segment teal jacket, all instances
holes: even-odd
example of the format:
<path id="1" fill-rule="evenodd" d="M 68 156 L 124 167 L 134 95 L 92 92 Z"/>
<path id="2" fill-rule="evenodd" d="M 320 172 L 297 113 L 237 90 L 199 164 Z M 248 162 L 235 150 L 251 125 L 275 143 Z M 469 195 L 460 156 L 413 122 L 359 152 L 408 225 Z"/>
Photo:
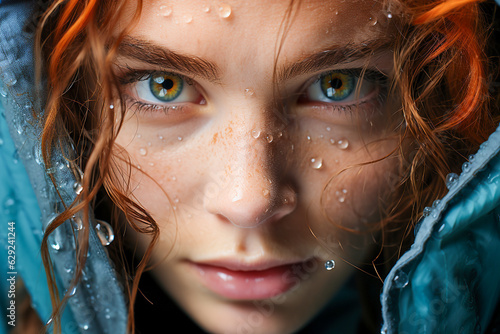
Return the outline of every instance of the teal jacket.
<path id="1" fill-rule="evenodd" d="M 491 324 L 500 295 L 500 130 L 497 130 L 464 165 L 461 175 L 448 175 L 448 194 L 425 211 L 412 246 L 399 260 L 386 278 L 381 296 L 382 333 L 485 333 Z M 55 214 L 62 211 L 62 201 L 72 202 L 81 176 L 69 167 L 61 153 L 55 153 L 51 169 L 46 169 L 40 156 L 40 127 L 33 119 L 32 110 L 40 110 L 33 95 L 34 83 L 32 44 L 32 16 L 34 1 L 0 1 L 0 243 L 3 254 L 0 263 L 0 306 L 3 311 L 0 323 L 0 333 L 7 333 L 16 320 L 15 307 L 16 280 L 21 278 L 32 298 L 32 305 L 44 321 L 50 320 L 51 304 L 40 254 L 40 248 L 43 232 Z M 99 231 L 94 228 L 90 230 L 90 250 L 82 281 L 72 292 L 62 319 L 63 333 L 125 333 L 127 318 L 126 298 L 118 277 L 98 236 Z M 75 219 L 65 223 L 49 238 L 51 255 L 58 285 L 62 293 L 68 289 L 74 269 L 75 244 L 72 240 L 79 227 Z M 61 199 L 48 178 L 49 173 L 56 178 Z M 71 154 L 71 144 L 67 143 L 66 154 Z"/>

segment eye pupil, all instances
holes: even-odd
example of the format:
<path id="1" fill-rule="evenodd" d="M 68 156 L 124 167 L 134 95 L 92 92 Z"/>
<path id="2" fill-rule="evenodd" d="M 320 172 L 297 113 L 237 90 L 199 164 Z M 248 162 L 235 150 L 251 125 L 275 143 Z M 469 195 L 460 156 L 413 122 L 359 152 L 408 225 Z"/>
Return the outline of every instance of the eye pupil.
<path id="1" fill-rule="evenodd" d="M 163 81 L 162 86 L 163 88 L 168 90 L 172 88 L 174 86 L 174 82 L 170 79 L 167 79 Z"/>
<path id="2" fill-rule="evenodd" d="M 343 83 L 341 79 L 337 78 L 333 78 L 330 82 L 330 86 L 334 89 L 338 89 L 342 87 Z"/>

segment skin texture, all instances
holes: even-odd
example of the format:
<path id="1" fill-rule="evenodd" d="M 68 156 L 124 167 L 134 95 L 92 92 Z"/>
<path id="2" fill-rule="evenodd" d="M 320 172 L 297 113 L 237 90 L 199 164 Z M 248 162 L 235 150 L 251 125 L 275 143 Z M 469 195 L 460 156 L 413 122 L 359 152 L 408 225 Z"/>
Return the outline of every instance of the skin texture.
<path id="1" fill-rule="evenodd" d="M 280 28 L 288 7 L 288 1 L 226 1 L 231 10 L 229 17 L 220 17 L 220 3 L 184 0 L 168 2 L 168 9 L 163 2 L 145 1 L 141 18 L 129 33 L 131 45 L 139 40 L 185 55 L 212 63 L 218 75 L 217 80 L 208 80 L 194 71 L 188 72 L 160 64 L 148 64 L 125 53 L 118 57 L 116 67 L 148 71 L 167 71 L 185 75 L 189 80 L 183 85 L 191 90 L 192 98 L 185 102 L 147 101 L 134 82 L 124 83 L 123 91 L 128 107 L 115 147 L 116 157 L 128 157 L 132 166 L 128 193 L 151 214 L 161 228 L 161 236 L 153 255 L 153 273 L 164 290 L 201 326 L 209 332 L 224 333 L 286 333 L 298 330 L 314 317 L 356 270 L 350 263 L 361 264 L 378 246 L 376 228 L 393 185 L 398 176 L 398 160 L 393 153 L 399 143 L 395 128 L 400 121 L 395 102 L 386 97 L 381 82 L 362 83 L 358 100 L 353 92 L 352 101 L 318 102 L 304 95 L 320 74 L 332 70 L 366 68 L 391 74 L 391 50 L 378 50 L 371 56 L 345 62 L 327 62 L 319 68 L 306 69 L 275 82 L 272 73 L 283 73 L 282 68 L 299 63 L 314 53 L 348 46 L 361 47 L 364 43 L 389 39 L 394 28 L 385 6 L 372 1 L 303 1 L 298 11 L 292 13 L 293 21 L 283 41 Z M 293 287 L 286 292 L 258 300 L 226 298 L 208 287 L 194 264 L 222 259 L 240 265 L 302 263 L 283 275 L 283 279 L 293 282 Z M 144 251 L 150 241 L 147 236 L 136 234 L 139 250 Z M 337 266 L 331 271 L 324 270 L 324 261 L 334 259 Z M 119 162 L 121 171 L 128 174 L 127 162 Z M 157 107 L 139 108 L 135 100 Z M 281 51 L 276 61 L 277 46 L 281 44 Z M 167 112 L 160 107 L 171 107 Z M 361 164 L 386 158 L 366 165 Z"/>

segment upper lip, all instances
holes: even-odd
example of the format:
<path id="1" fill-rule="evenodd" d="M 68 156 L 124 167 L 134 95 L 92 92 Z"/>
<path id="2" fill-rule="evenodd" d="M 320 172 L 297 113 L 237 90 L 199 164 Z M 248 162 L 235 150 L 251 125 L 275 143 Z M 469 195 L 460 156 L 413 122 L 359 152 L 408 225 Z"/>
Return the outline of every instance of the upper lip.
<path id="1" fill-rule="evenodd" d="M 208 266 L 219 267 L 227 269 L 233 271 L 261 271 L 283 266 L 298 264 L 311 260 L 311 258 L 307 259 L 280 260 L 272 259 L 265 259 L 249 261 L 234 259 L 227 259 L 215 259 L 211 260 L 197 261 L 193 262 L 194 264 L 204 266 Z"/>

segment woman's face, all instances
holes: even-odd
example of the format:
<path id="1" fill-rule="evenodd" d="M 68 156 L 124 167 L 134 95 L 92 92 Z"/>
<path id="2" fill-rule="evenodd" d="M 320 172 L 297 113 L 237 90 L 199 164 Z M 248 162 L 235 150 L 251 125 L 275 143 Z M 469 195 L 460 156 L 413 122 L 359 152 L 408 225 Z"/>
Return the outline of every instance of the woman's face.
<path id="1" fill-rule="evenodd" d="M 377 226 L 398 171 L 398 160 L 391 154 L 398 144 L 395 127 L 400 121 L 393 101 L 388 98 L 385 75 L 391 73 L 392 55 L 388 47 L 393 29 L 392 13 L 376 1 L 301 1 L 300 8 L 294 7 L 287 22 L 288 1 L 209 1 L 203 0 L 160 1 L 145 0 L 141 17 L 122 44 L 117 62 L 127 109 L 116 143 L 116 154 L 128 153 L 132 166 L 129 193 L 158 223 L 162 233 L 153 253 L 153 273 L 161 286 L 194 320 L 209 332 L 226 333 L 284 333 L 294 331 L 307 323 L 332 297 L 355 270 L 352 265 L 371 260 L 368 255 L 376 250 Z M 143 252 L 150 240 L 146 235 L 135 235 Z M 337 264 L 333 270 L 325 270 L 324 262 L 332 259 Z"/>

